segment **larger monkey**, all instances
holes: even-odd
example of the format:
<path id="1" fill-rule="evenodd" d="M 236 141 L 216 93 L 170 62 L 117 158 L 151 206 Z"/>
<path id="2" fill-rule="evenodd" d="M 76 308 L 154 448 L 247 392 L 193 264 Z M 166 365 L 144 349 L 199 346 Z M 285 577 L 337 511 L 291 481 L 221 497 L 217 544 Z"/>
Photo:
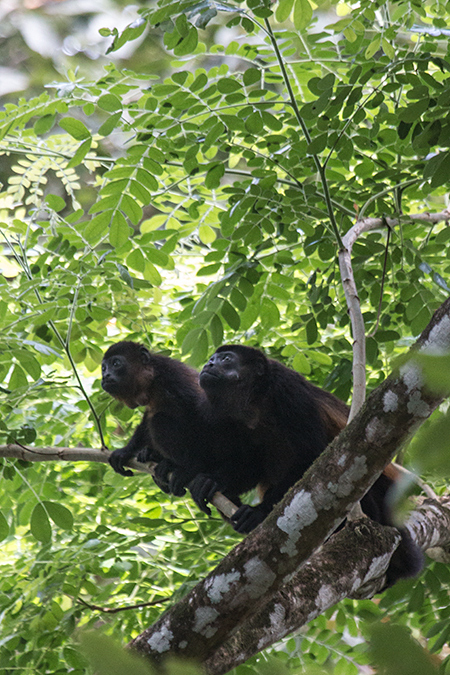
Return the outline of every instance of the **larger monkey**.
<path id="1" fill-rule="evenodd" d="M 216 463 L 212 471 L 205 475 L 198 475 L 190 485 L 192 496 L 201 509 L 208 513 L 207 503 L 217 489 L 231 497 L 243 493 L 242 486 L 258 487 L 263 496 L 261 502 L 255 506 L 242 504 L 232 518 L 233 527 L 240 533 L 250 532 L 261 522 L 346 424 L 348 413 L 347 406 L 329 393 L 313 385 L 298 373 L 267 357 L 257 349 L 240 345 L 223 345 L 216 352 L 201 371 L 200 382 L 208 397 L 211 418 L 228 430 L 229 437 L 235 435 L 246 438 L 243 461 L 236 464 L 233 455 L 215 459 Z M 418 574 L 423 564 L 422 553 L 412 540 L 406 530 L 400 530 L 402 540 L 393 558 L 388 573 L 388 585 L 399 578 Z M 361 502 L 363 512 L 382 524 L 393 524 L 385 496 L 394 481 L 383 473 Z"/>

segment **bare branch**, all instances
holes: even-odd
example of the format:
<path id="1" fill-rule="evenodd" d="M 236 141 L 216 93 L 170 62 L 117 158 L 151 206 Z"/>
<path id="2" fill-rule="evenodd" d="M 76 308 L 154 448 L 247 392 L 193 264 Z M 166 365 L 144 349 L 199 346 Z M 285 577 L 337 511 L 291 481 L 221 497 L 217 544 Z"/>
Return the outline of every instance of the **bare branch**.
<path id="1" fill-rule="evenodd" d="M 58 447 L 43 447 L 31 448 L 16 444 L 9 444 L 0 447 L 0 457 L 15 458 L 30 462 L 57 461 L 74 462 L 79 461 L 98 462 L 108 464 L 111 452 L 105 449 L 78 448 Z M 218 491 L 214 496 L 211 503 L 225 516 L 229 518 L 236 512 L 237 506 Z M 156 463 L 152 462 L 144 464 L 133 459 L 126 463 L 130 468 L 139 472 L 147 473 L 153 476 L 155 471 Z"/>
<path id="2" fill-rule="evenodd" d="M 353 345 L 353 394 L 349 422 L 351 421 L 365 400 L 366 380 L 365 328 L 357 289 L 354 277 L 351 259 L 352 249 L 354 244 L 361 234 L 387 226 L 391 228 L 398 226 L 400 220 L 396 218 L 366 218 L 356 222 L 354 226 L 346 233 L 342 240 L 343 245 L 339 253 L 339 263 L 342 282 L 346 299 L 352 327 Z M 443 212 L 433 214 L 427 213 L 404 215 L 405 219 L 434 223 L 450 220 L 450 211 L 444 210 Z"/>

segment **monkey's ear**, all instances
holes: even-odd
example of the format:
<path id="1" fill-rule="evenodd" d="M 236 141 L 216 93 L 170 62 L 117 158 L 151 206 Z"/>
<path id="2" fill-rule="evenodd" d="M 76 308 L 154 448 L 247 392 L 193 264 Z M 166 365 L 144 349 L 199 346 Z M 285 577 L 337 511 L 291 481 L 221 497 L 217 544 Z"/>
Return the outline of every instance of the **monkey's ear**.
<path id="1" fill-rule="evenodd" d="M 143 346 L 140 347 L 140 352 L 141 360 L 144 365 L 148 365 L 151 361 L 151 355 L 147 348 Z"/>

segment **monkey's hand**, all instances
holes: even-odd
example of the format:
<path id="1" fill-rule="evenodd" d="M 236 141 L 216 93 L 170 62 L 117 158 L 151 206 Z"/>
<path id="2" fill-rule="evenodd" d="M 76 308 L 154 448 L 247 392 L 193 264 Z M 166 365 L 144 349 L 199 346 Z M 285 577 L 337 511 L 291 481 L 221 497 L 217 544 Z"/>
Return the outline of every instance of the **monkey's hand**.
<path id="1" fill-rule="evenodd" d="M 231 516 L 231 524 L 236 531 L 242 534 L 246 534 L 253 530 L 253 529 L 265 519 L 267 512 L 263 509 L 261 503 L 255 506 L 251 506 L 247 504 L 242 504 L 235 513 Z"/>
<path id="2" fill-rule="evenodd" d="M 219 484 L 212 478 L 206 474 L 198 474 L 189 484 L 189 489 L 193 499 L 201 511 L 210 516 L 211 514 L 211 509 L 206 504 L 211 501 L 215 493 L 220 490 Z"/>
<path id="3" fill-rule="evenodd" d="M 118 473 L 124 476 L 133 476 L 133 472 L 129 469 L 125 469 L 124 466 L 133 456 L 135 452 L 130 452 L 128 446 L 126 446 L 123 448 L 117 449 L 112 452 L 109 458 L 109 462 L 113 469 Z"/>
<path id="4" fill-rule="evenodd" d="M 184 496 L 186 492 L 186 487 L 192 475 L 182 467 L 177 466 L 169 459 L 164 458 L 160 460 L 155 468 L 155 473 L 154 478 L 155 482 L 162 490 L 168 494 L 172 494 L 176 496 Z"/>

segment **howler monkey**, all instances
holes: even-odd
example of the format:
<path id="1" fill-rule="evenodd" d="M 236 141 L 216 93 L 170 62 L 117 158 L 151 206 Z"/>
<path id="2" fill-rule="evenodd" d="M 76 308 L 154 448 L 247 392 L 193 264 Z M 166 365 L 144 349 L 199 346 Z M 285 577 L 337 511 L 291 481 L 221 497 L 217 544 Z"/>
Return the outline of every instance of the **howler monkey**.
<path id="1" fill-rule="evenodd" d="M 234 528 L 241 533 L 248 533 L 261 522 L 346 424 L 348 413 L 347 406 L 331 394 L 308 382 L 302 375 L 267 357 L 257 349 L 241 345 L 226 345 L 219 347 L 200 373 L 200 383 L 208 398 L 211 418 L 228 429 L 229 437 L 241 438 L 238 449 L 244 461 L 234 464 L 233 454 L 220 459 L 216 454 L 214 469 L 208 473 L 198 475 L 189 486 L 192 496 L 201 509 L 208 512 L 206 504 L 218 489 L 231 498 L 257 486 L 263 500 L 255 506 L 242 504 L 231 520 Z M 388 571 L 388 585 L 400 577 L 413 576 L 421 570 L 423 557 L 421 551 L 413 542 L 406 530 L 400 530 L 402 539 Z M 382 524 L 393 524 L 385 496 L 394 481 L 388 475 L 382 474 L 362 500 L 360 505 L 366 514 Z"/>
<path id="2" fill-rule="evenodd" d="M 102 386 L 105 391 L 131 408 L 146 406 L 143 418 L 125 447 L 112 451 L 109 462 L 115 471 L 125 476 L 133 475 L 131 471 L 123 467 L 130 458 L 137 457 L 141 461 L 158 461 L 155 477 L 157 484 L 163 489 L 179 496 L 185 493 L 184 488 L 197 473 L 205 469 L 202 459 L 206 429 L 200 411 L 206 397 L 198 382 L 198 372 L 186 365 L 173 359 L 149 352 L 143 345 L 130 341 L 121 341 L 111 346 L 105 353 L 102 363 Z"/>

